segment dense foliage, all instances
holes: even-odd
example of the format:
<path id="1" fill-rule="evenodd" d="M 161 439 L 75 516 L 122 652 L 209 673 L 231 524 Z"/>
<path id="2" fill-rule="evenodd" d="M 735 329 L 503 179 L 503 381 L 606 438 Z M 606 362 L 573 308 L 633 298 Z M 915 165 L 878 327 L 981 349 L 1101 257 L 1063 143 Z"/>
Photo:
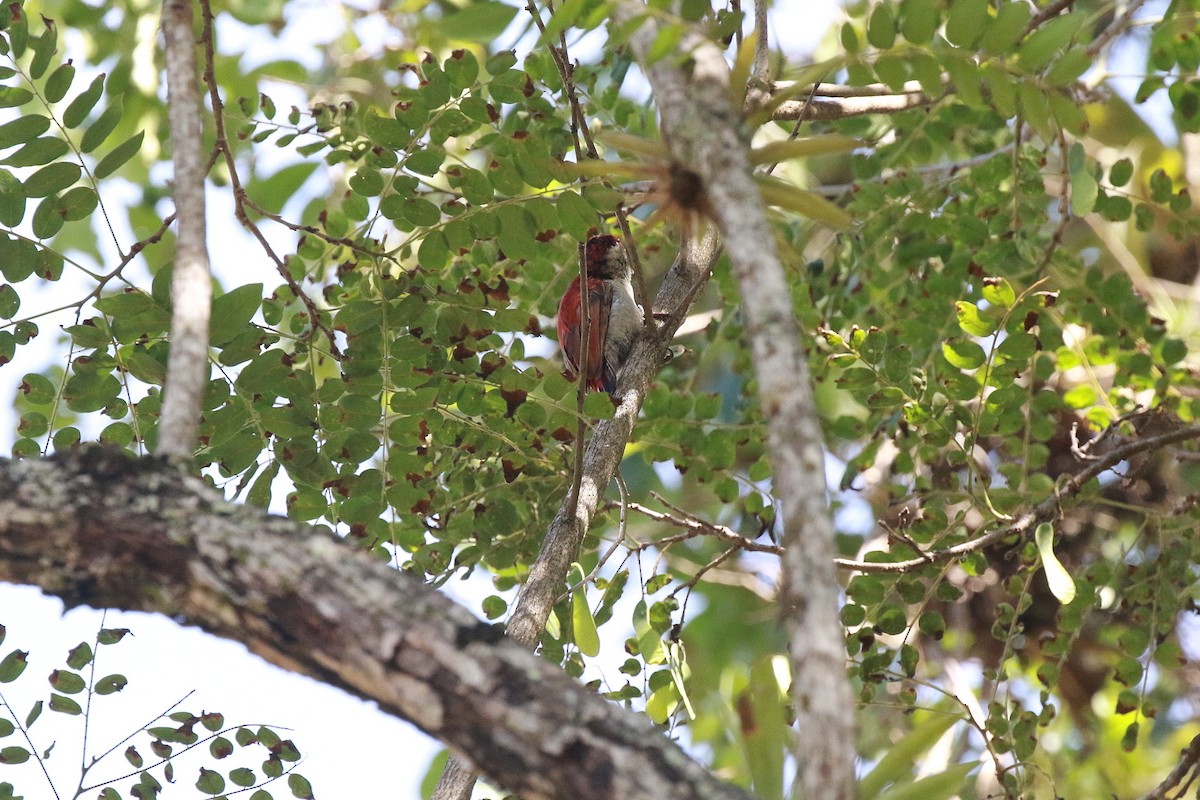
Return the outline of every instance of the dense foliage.
<path id="1" fill-rule="evenodd" d="M 772 52 L 769 77 L 750 67 L 755 41 L 741 6 L 688 2 L 645 9 L 666 24 L 653 57 L 687 59 L 675 46 L 686 28 L 727 43 L 735 82 L 748 83 L 745 130 L 759 148 L 805 132 L 810 144 L 760 150 L 775 231 L 808 347 L 825 429 L 846 586 L 842 615 L 860 719 L 865 794 L 927 776 L 924 797 L 945 797 L 971 785 L 990 795 L 1135 796 L 1155 786 L 1195 732 L 1194 616 L 1197 413 L 1197 222 L 1188 193 L 1200 172 L 1200 42 L 1195 4 L 1048 3 L 922 0 L 850 4 L 808 66 Z M 437 584 L 471 574 L 493 581 L 480 613 L 501 621 L 571 481 L 579 408 L 549 343 L 557 298 L 575 271 L 577 246 L 592 230 L 615 231 L 625 209 L 651 297 L 684 232 L 703 224 L 704 202 L 683 203 L 626 46 L 606 0 L 518 8 L 491 1 L 365 10 L 344 6 L 329 44 L 294 58 L 264 44 L 265 58 L 223 43 L 299 36 L 288 2 L 201 2 L 212 193 L 232 196 L 237 219 L 212 223 L 222 237 L 237 223 L 252 235 L 243 257 L 270 280 L 247 280 L 237 267 L 219 267 L 198 463 L 231 496 L 328 527 Z M 596 521 L 541 644 L 544 656 L 699 745 L 715 769 L 767 799 L 783 795 L 787 734 L 785 647 L 772 604 L 778 552 L 771 475 L 732 276 L 722 258 L 643 408 L 606 513 Z M 15 456 L 33 457 L 95 437 L 142 454 L 153 446 L 167 351 L 172 244 L 164 105 L 150 8 L 136 0 L 96 7 L 81 0 L 30 1 L 0 18 L 0 226 L 0 361 L 22 372 Z M 53 361 L 33 364 L 24 347 L 64 329 Z M 609 397 L 593 393 L 581 405 L 587 421 L 613 413 Z M 854 221 L 836 233 L 812 219 L 839 222 L 842 208 Z"/>

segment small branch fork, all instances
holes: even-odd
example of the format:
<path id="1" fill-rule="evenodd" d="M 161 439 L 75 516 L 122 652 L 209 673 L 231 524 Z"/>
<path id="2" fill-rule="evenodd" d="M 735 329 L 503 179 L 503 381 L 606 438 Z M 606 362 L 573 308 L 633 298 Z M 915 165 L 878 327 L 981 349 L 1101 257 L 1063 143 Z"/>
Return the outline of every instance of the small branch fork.
<path id="1" fill-rule="evenodd" d="M 628 508 L 652 520 L 685 529 L 684 533 L 649 542 L 646 546 L 663 547 L 700 536 L 710 536 L 730 543 L 742 550 L 782 555 L 783 549 L 780 545 L 761 543 L 748 538 L 725 526 L 707 522 L 669 503 L 656 493 L 655 498 L 670 509 L 674 515 L 652 509 L 635 502 L 628 503 Z"/>
<path id="2" fill-rule="evenodd" d="M 223 156 L 228 169 L 235 202 L 235 215 L 241 225 L 254 236 L 292 292 L 305 306 L 313 331 L 319 331 L 325 335 L 329 343 L 329 349 L 334 358 L 340 360 L 342 356 L 333 333 L 322 321 L 320 311 L 312 300 L 291 275 L 284 260 L 278 256 L 258 227 L 249 217 L 247 208 L 260 211 L 250 203 L 238 175 L 236 162 L 225 130 L 224 107 L 216 84 L 214 67 L 215 53 L 213 27 L 214 18 L 209 0 L 200 0 L 202 19 L 201 37 L 204 54 L 204 66 L 203 81 L 207 87 L 214 118 L 216 152 Z"/>
<path id="3" fill-rule="evenodd" d="M 1200 775 L 1200 734 L 1191 740 L 1188 746 L 1181 751 L 1181 759 L 1163 781 L 1151 791 L 1142 797 L 1142 800 L 1175 800 L 1183 797 L 1193 783 Z M 1178 791 L 1171 792 L 1178 785 Z"/>

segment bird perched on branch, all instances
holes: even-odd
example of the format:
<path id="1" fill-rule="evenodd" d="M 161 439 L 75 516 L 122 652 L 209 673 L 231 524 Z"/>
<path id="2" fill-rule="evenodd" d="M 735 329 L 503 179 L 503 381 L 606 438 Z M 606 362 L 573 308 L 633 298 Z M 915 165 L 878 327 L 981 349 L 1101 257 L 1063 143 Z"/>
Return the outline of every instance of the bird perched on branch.
<path id="1" fill-rule="evenodd" d="M 577 275 L 569 285 L 559 304 L 557 326 L 558 336 L 568 376 L 572 379 L 581 374 L 589 390 L 603 390 L 611 394 L 615 392 L 618 373 L 629 352 L 633 340 L 642 324 L 642 313 L 634 298 L 631 282 L 628 257 L 619 239 L 610 234 L 590 237 L 585 246 L 588 318 L 587 353 L 582 353 L 581 296 L 580 279 Z"/>

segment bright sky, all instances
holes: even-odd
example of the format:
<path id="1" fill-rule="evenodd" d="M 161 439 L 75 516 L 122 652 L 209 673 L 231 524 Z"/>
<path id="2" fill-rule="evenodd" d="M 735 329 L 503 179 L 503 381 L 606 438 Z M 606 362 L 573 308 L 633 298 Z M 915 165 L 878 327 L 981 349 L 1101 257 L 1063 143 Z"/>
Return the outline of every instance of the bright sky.
<path id="1" fill-rule="evenodd" d="M 266 724 L 288 729 L 305 756 L 298 770 L 312 782 L 319 798 L 418 798 L 421 778 L 440 746 L 410 726 L 340 691 L 277 669 L 250 655 L 241 645 L 211 637 L 158 616 L 109 612 L 105 626 L 130 628 L 134 634 L 115 646 L 101 648 L 97 676 L 119 671 L 130 679 L 130 685 L 118 696 L 96 700 L 88 744 L 89 759 L 119 742 L 135 726 L 148 722 L 191 691 L 181 709 L 223 711 L 229 723 Z M 45 676 L 64 662 L 68 650 L 83 641 L 92 641 L 101 623 L 101 611 L 78 609 L 64 613 L 61 602 L 34 589 L 0 584 L 0 623 L 8 627 L 0 657 L 16 648 L 30 651 L 28 669 L 16 683 L 0 685 L 0 704 L 9 703 L 23 719 L 35 699 L 49 697 Z M 228 197 L 210 190 L 209 219 L 217 233 L 209 239 L 213 262 L 226 288 L 258 279 L 247 274 L 261 271 L 268 281 L 272 274 L 264 256 L 252 265 L 245 259 L 257 251 L 235 227 Z M 46 711 L 31 729 L 37 750 L 55 745 L 47 765 L 60 797 L 73 797 L 80 764 L 79 720 Z M 824 32 L 836 6 L 834 0 L 784 0 L 776 4 L 774 30 L 784 36 L 787 55 L 796 57 L 813 45 L 811 38 Z M 0 370 L 0 397 L 12 398 L 22 375 L 51 363 L 55 336 L 52 325 L 43 325 L 42 349 L 21 350 L 16 360 Z M 335 3 L 307 2 L 289 30 L 306 31 L 316 45 L 340 25 Z M 31 800 L 51 797 L 39 768 L 32 761 L 20 767 L 0 767 L 0 781 L 11 782 Z M 194 784 L 199 766 L 209 761 L 185 756 L 176 760 L 177 784 L 164 790 L 163 799 L 198 797 Z M 89 777 L 91 783 L 122 774 L 124 744 Z M 11 449 L 15 424 L 8 406 L 0 408 L 0 453 Z M 50 290 L 57 304 L 80 295 L 61 284 Z M 276 797 L 290 796 L 285 786 L 271 788 Z M 294 57 L 306 44 L 286 43 Z M 24 744 L 16 733 L 0 745 Z M 143 738 L 138 749 L 149 760 L 148 742 Z M 478 596 L 466 599 L 472 610 L 478 608 Z M 127 781 L 116 787 L 126 796 Z"/>

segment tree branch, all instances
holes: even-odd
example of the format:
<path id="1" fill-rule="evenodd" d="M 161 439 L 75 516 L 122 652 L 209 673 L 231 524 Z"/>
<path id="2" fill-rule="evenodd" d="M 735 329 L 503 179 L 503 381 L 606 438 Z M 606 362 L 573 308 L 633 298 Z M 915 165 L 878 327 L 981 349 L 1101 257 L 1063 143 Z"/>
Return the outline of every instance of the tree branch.
<path id="1" fill-rule="evenodd" d="M 749 799 L 746 792 L 717 780 L 643 718 L 607 702 L 420 581 L 307 526 L 225 501 L 201 479 L 173 470 L 157 459 L 137 459 L 97 446 L 85 446 L 44 460 L 0 461 L 0 581 L 37 585 L 73 606 L 81 604 L 161 613 L 242 643 L 268 661 L 375 701 L 384 711 L 404 718 L 446 743 L 500 785 L 529 799 L 614 800 L 640 797 Z"/>
<path id="2" fill-rule="evenodd" d="M 869 114 L 893 114 L 909 109 L 933 104 L 938 98 L 928 96 L 916 82 L 907 82 L 900 93 L 880 84 L 858 87 L 820 84 L 814 92 L 804 92 L 801 99 L 786 100 L 772 114 L 773 120 L 828 121 Z M 771 94 L 776 93 L 792 86 L 792 82 L 777 82 L 771 86 Z"/>
<path id="3" fill-rule="evenodd" d="M 202 393 L 208 377 L 208 330 L 212 290 L 206 240 L 205 199 L 205 164 L 201 149 L 201 129 L 195 42 L 193 32 L 194 14 L 190 0 L 164 0 L 162 16 L 168 91 L 168 115 L 174 174 L 173 192 L 178 229 L 175 260 L 172 276 L 172 308 L 171 336 L 161 420 L 155 452 L 161 456 L 190 460 L 194 453 Z"/>
<path id="4" fill-rule="evenodd" d="M 1055 493 L 1043 500 L 1014 522 L 975 538 L 941 550 L 926 551 L 922 557 L 892 562 L 873 562 L 838 558 L 834 561 L 839 568 L 874 573 L 901 573 L 980 550 L 990 545 L 1012 536 L 1024 536 L 1040 523 L 1056 520 L 1061 517 L 1061 500 L 1077 495 L 1089 481 L 1134 455 L 1168 446 L 1180 442 L 1200 438 L 1200 425 L 1190 425 L 1155 436 L 1128 442 L 1105 452 L 1059 487 Z"/>
<path id="5" fill-rule="evenodd" d="M 821 430 L 815 415 L 809 375 L 792 306 L 791 293 L 774 246 L 775 238 L 753 178 L 740 114 L 730 106 L 729 69 L 719 48 L 698 34 L 686 34 L 678 47 L 690 55 L 685 72 L 675 60 L 647 58 L 660 29 L 655 17 L 646 18 L 644 5 L 627 1 L 616 5 L 613 16 L 622 24 L 641 17 L 643 23 L 630 34 L 630 43 L 652 88 L 659 109 L 663 134 L 676 166 L 696 173 L 722 235 L 742 299 L 741 305 L 767 431 L 767 447 L 773 467 L 774 494 L 782 499 L 783 546 L 782 617 L 791 639 L 793 704 L 797 715 L 795 749 L 798 765 L 795 792 L 804 798 L 838 800 L 854 798 L 853 699 L 844 675 L 846 655 L 842 629 L 837 617 L 838 587 L 834 565 L 834 532 L 826 501 Z"/>

